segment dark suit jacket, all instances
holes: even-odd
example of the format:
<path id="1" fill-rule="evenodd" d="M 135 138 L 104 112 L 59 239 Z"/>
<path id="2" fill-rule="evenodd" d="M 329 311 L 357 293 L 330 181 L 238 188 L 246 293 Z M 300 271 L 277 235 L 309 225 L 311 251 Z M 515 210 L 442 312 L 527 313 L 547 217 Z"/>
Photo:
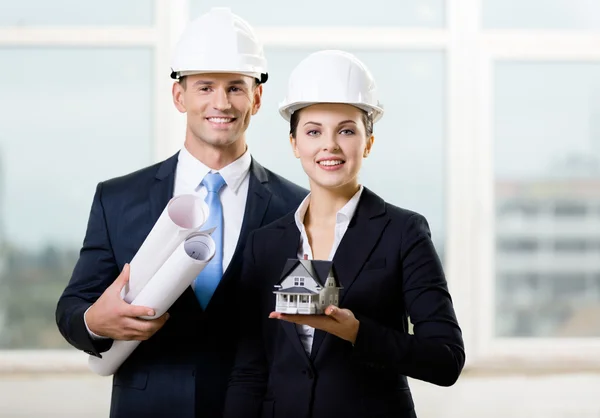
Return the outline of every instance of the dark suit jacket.
<path id="1" fill-rule="evenodd" d="M 300 234 L 294 222 L 293 213 L 251 234 L 245 251 L 240 300 L 246 302 L 240 344 L 226 399 L 226 418 L 240 417 L 317 418 L 346 417 L 382 417 L 411 418 L 416 416 L 406 376 L 445 386 L 453 385 L 461 373 L 465 359 L 462 335 L 457 321 L 441 264 L 433 246 L 426 220 L 419 214 L 390 205 L 365 187 L 355 214 L 334 256 L 334 268 L 341 283 L 340 306 L 351 310 L 360 322 L 355 345 L 319 330 L 315 330 L 311 356 L 306 356 L 294 324 L 267 318 L 274 309 L 275 297 L 273 293 L 287 258 L 297 258 Z M 414 325 L 414 336 L 408 333 L 408 317 Z"/>
<path id="2" fill-rule="evenodd" d="M 190 286 L 169 310 L 170 318 L 163 328 L 147 341 L 143 342 L 114 375 L 111 409 L 111 417 L 221 417 L 226 387 L 235 352 L 235 338 L 230 326 L 237 318 L 230 299 L 238 282 L 242 262 L 243 248 L 249 232 L 282 216 L 295 208 L 305 196 L 307 191 L 265 169 L 253 160 L 251 164 L 248 195 L 242 229 L 235 253 L 206 310 L 202 310 Z M 94 198 L 84 243 L 70 282 L 58 302 L 56 320 L 61 333 L 73 346 L 92 355 L 99 356 L 111 346 L 112 340 L 99 341 L 91 339 L 86 330 L 83 315 L 88 308 L 116 278 L 126 262 L 131 261 L 173 194 L 175 170 L 177 163 L 177 154 L 165 161 L 125 176 L 99 184 Z"/>

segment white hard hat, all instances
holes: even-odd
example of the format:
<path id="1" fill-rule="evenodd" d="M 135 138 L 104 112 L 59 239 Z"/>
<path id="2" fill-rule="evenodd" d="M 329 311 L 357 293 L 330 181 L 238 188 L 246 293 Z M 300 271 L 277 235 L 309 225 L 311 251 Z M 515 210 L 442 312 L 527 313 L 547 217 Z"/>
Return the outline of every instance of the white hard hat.
<path id="1" fill-rule="evenodd" d="M 288 82 L 288 90 L 285 99 L 279 104 L 279 112 L 288 122 L 293 112 L 316 103 L 341 103 L 350 104 L 362 109 L 372 116 L 373 123 L 383 116 L 383 107 L 378 101 L 376 84 L 369 70 L 358 58 L 347 52 L 336 50 L 323 50 L 310 55 L 300 62 L 292 72 Z"/>
<path id="2" fill-rule="evenodd" d="M 189 24 L 183 33 L 175 48 L 171 69 L 172 69 L 171 77 L 175 79 L 188 75 L 203 73 L 236 73 L 251 76 L 263 83 L 267 81 L 267 64 L 263 48 L 250 25 L 244 20 L 231 12 L 230 8 L 212 8 L 209 12 L 197 18 Z"/>

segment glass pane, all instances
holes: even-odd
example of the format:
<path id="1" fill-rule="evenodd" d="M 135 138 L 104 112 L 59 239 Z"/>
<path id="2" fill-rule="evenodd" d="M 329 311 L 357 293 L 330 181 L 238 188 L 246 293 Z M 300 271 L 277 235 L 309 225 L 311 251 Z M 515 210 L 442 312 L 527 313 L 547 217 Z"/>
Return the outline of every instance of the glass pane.
<path id="1" fill-rule="evenodd" d="M 444 27 L 445 11 L 445 0 L 408 0 L 400 1 L 378 0 L 370 0 L 367 8 L 364 1 L 351 0 L 340 3 L 331 1 L 309 0 L 288 2 L 275 0 L 263 0 L 258 8 L 256 3 L 247 1 L 197 0 L 190 0 L 190 16 L 194 18 L 201 14 L 206 12 L 212 7 L 230 7 L 234 13 L 238 14 L 254 26 L 344 26 L 348 27 L 363 26 L 437 27 Z"/>
<path id="2" fill-rule="evenodd" d="M 386 113 L 376 125 L 374 132 L 376 139 L 371 153 L 364 163 L 361 173 L 361 182 L 392 204 L 414 210 L 423 214 L 429 221 L 434 241 L 442 258 L 444 250 L 445 220 L 444 180 L 445 92 L 445 58 L 442 52 L 417 52 L 358 50 L 350 50 L 366 63 L 371 70 L 378 84 Z M 278 114 L 277 106 L 285 94 L 288 77 L 294 67 L 305 57 L 315 50 L 271 48 L 266 51 L 269 57 L 269 79 L 264 88 L 263 106 L 250 125 L 248 136 L 249 146 L 257 160 L 269 168 L 306 187 L 308 182 L 299 162 L 294 159 L 288 140 L 289 124 Z"/>
<path id="3" fill-rule="evenodd" d="M 0 348 L 46 348 L 67 347 L 55 326 L 54 313 L 58 298 L 70 278 L 84 235 L 95 186 L 100 181 L 129 172 L 151 163 L 153 144 L 152 114 L 153 54 L 150 49 L 140 48 L 109 49 L 31 48 L 0 48 L 0 62 L 11 62 L 9 66 L 0 66 L 0 205 Z"/>
<path id="4" fill-rule="evenodd" d="M 118 0 L 90 1 L 66 0 L 21 0 L 17 1 L 3 1 L 0 14 L 0 26 L 23 26 L 72 25 L 76 26 L 95 25 L 142 26 L 151 26 L 154 22 L 154 0 L 132 0 L 122 1 Z"/>
<path id="5" fill-rule="evenodd" d="M 576 63 L 542 62 L 532 63 L 502 62 L 495 65 L 495 104 L 496 246 L 496 335 L 512 337 L 600 337 L 600 63 Z"/>
<path id="6" fill-rule="evenodd" d="M 600 2 L 596 0 L 483 0 L 483 27 L 488 28 L 518 28 L 541 29 L 600 29 Z"/>

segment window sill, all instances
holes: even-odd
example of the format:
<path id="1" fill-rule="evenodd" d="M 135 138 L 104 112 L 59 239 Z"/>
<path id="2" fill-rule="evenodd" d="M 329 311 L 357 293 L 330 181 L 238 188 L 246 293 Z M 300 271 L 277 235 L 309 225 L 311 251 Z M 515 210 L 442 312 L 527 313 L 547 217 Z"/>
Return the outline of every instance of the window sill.
<path id="1" fill-rule="evenodd" d="M 73 350 L 41 350 L 6 350 L 0 351 L 0 374 L 20 374 L 39 373 L 43 374 L 48 373 L 79 373 L 90 372 L 87 364 L 88 358 L 86 354 Z"/>
<path id="2" fill-rule="evenodd" d="M 536 359 L 509 355 L 497 355 L 468 361 L 464 368 L 463 375 L 474 376 L 497 376 L 526 375 L 530 376 L 547 375 L 576 374 L 587 373 L 600 374 L 600 357 L 587 357 L 547 356 Z M 74 350 L 10 350 L 0 351 L 0 374 L 33 374 L 92 373 L 88 367 L 88 355 Z"/>
<path id="3" fill-rule="evenodd" d="M 552 357 L 545 357 L 537 359 L 527 358 L 520 356 L 496 356 L 492 357 L 482 358 L 467 363 L 462 374 L 475 377 L 482 376 L 536 376 L 553 375 L 576 374 L 600 374 L 600 357 L 582 358 L 562 356 Z"/>

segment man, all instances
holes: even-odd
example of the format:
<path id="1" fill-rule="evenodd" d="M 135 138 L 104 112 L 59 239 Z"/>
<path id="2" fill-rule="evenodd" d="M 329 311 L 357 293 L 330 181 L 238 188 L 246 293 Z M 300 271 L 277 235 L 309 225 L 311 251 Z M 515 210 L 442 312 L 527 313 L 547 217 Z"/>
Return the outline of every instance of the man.
<path id="1" fill-rule="evenodd" d="M 260 109 L 263 83 L 267 80 L 266 62 L 262 47 L 249 25 L 227 9 L 214 9 L 192 22 L 177 45 L 172 71 L 174 104 L 180 112 L 186 113 L 187 125 L 184 146 L 179 153 L 162 162 L 122 177 L 99 183 L 94 198 L 84 244 L 70 281 L 58 303 L 56 315 L 58 327 L 65 338 L 77 348 L 97 357 L 109 349 L 114 340 L 143 340 L 139 346 L 114 375 L 110 417 L 221 417 L 226 387 L 235 351 L 235 333 L 236 307 L 232 300 L 239 277 L 244 245 L 249 232 L 291 212 L 308 192 L 259 165 L 250 155 L 246 145 L 245 134 L 251 118 Z M 152 314 L 147 307 L 132 306 L 121 300 L 120 291 L 128 280 L 130 262 L 172 196 L 185 193 L 198 193 L 205 197 L 212 214 L 220 213 L 213 236 L 218 245 L 216 256 L 165 315 L 153 321 L 137 318 Z"/>

